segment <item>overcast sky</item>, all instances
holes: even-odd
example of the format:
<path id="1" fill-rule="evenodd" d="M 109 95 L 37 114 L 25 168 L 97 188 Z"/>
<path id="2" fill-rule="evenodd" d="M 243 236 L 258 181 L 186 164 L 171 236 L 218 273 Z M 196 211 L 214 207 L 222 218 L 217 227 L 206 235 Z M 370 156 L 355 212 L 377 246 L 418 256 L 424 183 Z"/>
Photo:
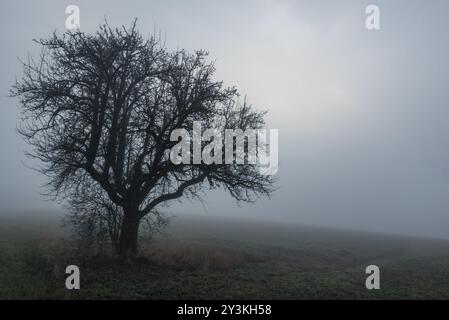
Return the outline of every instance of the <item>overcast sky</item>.
<path id="1" fill-rule="evenodd" d="M 448 1 L 260 1 L 127 1 L 122 3 L 110 1 L 13 1 L 1 2 L 0 99 L 1 103 L 0 126 L 1 159 L 0 172 L 0 213 L 60 208 L 40 195 L 43 177 L 27 167 L 33 165 L 23 154 L 26 146 L 15 131 L 18 119 L 17 101 L 6 96 L 16 76 L 20 76 L 21 67 L 17 58 L 38 52 L 38 47 L 30 40 L 47 36 L 55 30 L 64 31 L 67 4 L 77 4 L 80 9 L 81 30 L 92 33 L 106 17 L 112 26 L 129 25 L 134 17 L 138 17 L 138 28 L 145 34 L 159 30 L 166 35 L 168 48 L 206 49 L 216 61 L 216 77 L 229 85 L 235 85 L 255 107 L 269 110 L 267 127 L 279 129 L 280 148 L 279 189 L 271 199 L 262 199 L 253 205 L 237 206 L 229 195 L 218 193 L 209 194 L 206 204 L 190 203 L 165 209 L 178 214 L 193 213 L 279 220 L 297 223 L 432 236 L 449 238 L 449 90 L 447 77 L 449 69 Z M 365 7 L 374 3 L 380 7 L 380 30 L 374 31 L 365 29 Z"/>

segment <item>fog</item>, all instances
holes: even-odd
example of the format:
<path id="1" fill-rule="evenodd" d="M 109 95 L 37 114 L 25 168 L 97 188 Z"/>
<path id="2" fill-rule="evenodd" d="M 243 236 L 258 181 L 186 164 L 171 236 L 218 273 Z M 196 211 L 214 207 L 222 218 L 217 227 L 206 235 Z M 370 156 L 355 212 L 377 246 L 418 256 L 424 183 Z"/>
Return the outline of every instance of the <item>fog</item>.
<path id="1" fill-rule="evenodd" d="M 237 205 L 230 195 L 220 192 L 206 193 L 204 203 L 193 202 L 175 203 L 163 210 L 175 215 L 192 214 L 222 215 L 303 224 L 449 238 L 449 94 L 447 76 L 449 72 L 449 36 L 447 32 L 449 1 L 265 1 L 130 1 L 121 3 L 110 1 L 2 1 L 1 12 L 0 139 L 2 150 L 0 170 L 0 210 L 2 214 L 43 210 L 62 211 L 61 206 L 42 197 L 44 178 L 29 168 L 37 165 L 24 156 L 25 144 L 15 131 L 18 121 L 18 105 L 16 99 L 8 97 L 8 92 L 16 77 L 20 77 L 21 67 L 17 57 L 26 58 L 28 52 L 35 56 L 39 49 L 31 40 L 48 36 L 54 31 L 65 32 L 66 6 L 73 3 L 79 6 L 81 30 L 92 33 L 106 17 L 111 26 L 129 25 L 134 17 L 138 17 L 138 28 L 145 34 L 160 33 L 170 48 L 205 49 L 216 62 L 216 78 L 237 87 L 255 107 L 268 110 L 267 127 L 279 129 L 279 154 L 278 189 L 269 200 L 262 198 L 254 204 Z M 380 7 L 380 30 L 368 30 L 365 26 L 365 7 L 373 2 Z"/>

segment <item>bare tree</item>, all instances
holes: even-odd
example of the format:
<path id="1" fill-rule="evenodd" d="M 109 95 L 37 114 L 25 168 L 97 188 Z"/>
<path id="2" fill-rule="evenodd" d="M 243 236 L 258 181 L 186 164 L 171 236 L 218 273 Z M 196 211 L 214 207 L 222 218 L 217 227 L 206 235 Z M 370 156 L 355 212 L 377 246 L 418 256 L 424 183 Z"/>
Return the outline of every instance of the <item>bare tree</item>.
<path id="1" fill-rule="evenodd" d="M 184 50 L 169 51 L 156 37 L 143 38 L 133 23 L 131 27 L 114 29 L 105 24 L 94 35 L 78 31 L 68 32 L 60 36 L 55 33 L 47 39 L 35 40 L 43 48 L 39 60 L 30 58 L 24 64 L 23 77 L 11 88 L 12 95 L 19 98 L 22 111 L 22 120 L 19 132 L 33 148 L 29 155 L 40 160 L 45 165 L 39 170 L 48 177 L 49 192 L 56 197 L 77 194 L 93 183 L 101 187 L 111 203 L 123 210 L 117 250 L 121 256 L 127 257 L 136 253 L 140 221 L 162 203 L 185 196 L 199 197 L 203 187 L 226 189 L 238 201 L 254 201 L 259 195 L 269 195 L 273 190 L 273 177 L 261 175 L 255 165 L 199 164 L 173 164 L 168 153 L 177 142 L 170 141 L 170 133 L 175 129 L 191 130 L 194 121 L 201 121 L 205 128 L 254 129 L 261 128 L 264 123 L 264 112 L 256 111 L 245 102 L 241 103 L 236 89 L 213 80 L 214 64 L 206 61 L 207 52 L 188 53 Z"/>

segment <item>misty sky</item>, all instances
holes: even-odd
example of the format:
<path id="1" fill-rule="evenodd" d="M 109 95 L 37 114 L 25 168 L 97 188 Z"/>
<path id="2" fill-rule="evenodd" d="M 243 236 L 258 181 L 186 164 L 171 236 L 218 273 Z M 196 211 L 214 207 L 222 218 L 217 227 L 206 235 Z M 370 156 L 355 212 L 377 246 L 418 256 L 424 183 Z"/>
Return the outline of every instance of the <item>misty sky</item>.
<path id="1" fill-rule="evenodd" d="M 26 58 L 28 52 L 35 55 L 39 48 L 30 40 L 50 35 L 54 30 L 65 31 L 65 7 L 71 3 L 80 6 L 81 30 L 92 33 L 106 17 L 111 26 L 129 25 L 133 18 L 138 17 L 138 28 L 145 34 L 162 31 L 170 48 L 205 49 L 216 59 L 216 79 L 237 87 L 255 107 L 269 110 L 267 127 L 279 129 L 280 140 L 278 190 L 271 199 L 262 199 L 255 204 L 237 206 L 229 195 L 217 192 L 209 193 L 205 204 L 185 203 L 181 206 L 176 203 L 166 210 L 177 214 L 194 213 L 278 220 L 297 223 L 432 236 L 449 238 L 449 88 L 447 78 L 449 71 L 449 1 L 443 1 L 234 1 L 40 1 L 14 1 L 1 2 L 0 99 L 1 103 L 0 126 L 1 159 L 0 172 L 0 210 L 3 214 L 41 209 L 60 209 L 57 204 L 46 201 L 40 194 L 44 178 L 27 167 L 36 165 L 24 156 L 25 144 L 15 131 L 18 120 L 17 100 L 8 97 L 9 88 L 22 71 L 17 57 Z M 365 8 L 369 3 L 380 6 L 380 31 L 370 31 L 365 28 Z"/>

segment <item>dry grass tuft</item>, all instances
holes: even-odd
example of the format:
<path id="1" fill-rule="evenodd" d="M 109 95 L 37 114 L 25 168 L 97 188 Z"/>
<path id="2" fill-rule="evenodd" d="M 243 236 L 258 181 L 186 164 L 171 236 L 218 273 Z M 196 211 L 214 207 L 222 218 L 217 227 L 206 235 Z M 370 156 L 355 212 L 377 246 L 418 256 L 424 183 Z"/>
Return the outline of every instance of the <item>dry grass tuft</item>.
<path id="1" fill-rule="evenodd" d="M 236 268 L 253 261 L 253 258 L 247 254 L 229 249 L 217 247 L 210 247 L 205 245 L 195 244 L 188 244 L 172 241 L 167 241 L 163 243 L 152 243 L 142 248 L 141 255 L 151 262 L 171 269 L 175 271 L 224 271 Z"/>

